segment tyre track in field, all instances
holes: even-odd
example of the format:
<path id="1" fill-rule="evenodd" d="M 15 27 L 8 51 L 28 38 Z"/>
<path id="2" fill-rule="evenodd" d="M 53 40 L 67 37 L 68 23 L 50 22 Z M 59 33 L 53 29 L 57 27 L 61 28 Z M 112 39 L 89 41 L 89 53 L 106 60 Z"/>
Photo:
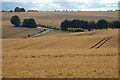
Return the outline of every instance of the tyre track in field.
<path id="1" fill-rule="evenodd" d="M 19 41 L 15 39 L 14 40 L 10 40 L 8 41 L 2 42 L 3 44 L 8 43 L 12 41 Z"/>
<path id="2" fill-rule="evenodd" d="M 16 43 L 14 44 L 9 45 L 5 47 L 2 48 L 8 48 L 14 46 L 16 46 L 17 44 L 17 46 L 22 44 L 25 45 L 24 43 L 29 41 L 29 40 L 30 39 L 25 40 L 27 41 L 23 40 L 18 43 L 14 42 Z M 34 42 L 36 43 L 33 43 L 31 44 L 36 44 L 40 42 L 41 41 L 38 41 L 36 42 L 35 41 L 37 40 L 32 41 Z M 18 40 L 14 40 L 17 41 L 18 42 Z M 20 48 L 22 49 L 21 46 Z M 30 43 L 29 45 L 31 45 Z M 31 42 L 31 39 L 30 41 Z M 26 46 L 27 46 L 27 45 L 26 44 Z M 23 45 L 23 47 L 24 47 L 24 46 Z M 18 49 L 19 49 L 19 48 L 18 47 Z"/>
<path id="3" fill-rule="evenodd" d="M 30 44 L 17 48 L 15 49 L 18 50 L 23 49 L 27 47 L 33 46 L 40 43 L 43 43 L 50 40 L 43 40 L 45 41 L 41 41 Z"/>
<path id="4" fill-rule="evenodd" d="M 16 50 L 24 49 L 30 47 L 41 43 L 41 45 L 42 45 L 47 42 L 50 41 L 54 40 L 55 39 L 47 40 L 49 39 L 46 40 L 35 42 L 31 44 L 26 45 L 16 48 Z M 37 47 L 36 46 L 36 48 L 37 48 Z"/>
<path id="5" fill-rule="evenodd" d="M 18 40 L 13 40 L 13 41 L 16 41 L 13 44 L 11 44 L 2 48 L 8 48 L 14 46 L 14 45 L 19 45 L 19 44 L 22 44 L 24 42 L 24 40 L 21 41 L 19 43 Z M 5 44 L 3 43 L 3 45 Z M 17 42 L 16 42 L 17 41 Z M 18 43 L 17 42 L 18 42 Z"/>
<path id="6" fill-rule="evenodd" d="M 44 49 L 50 46 L 54 45 L 63 41 L 68 40 L 68 38 L 59 40 L 55 41 L 52 41 L 52 42 L 48 44 L 43 47 L 44 46 L 40 47 L 40 49 Z"/>
<path id="7" fill-rule="evenodd" d="M 100 47 L 112 38 L 113 37 L 106 37 L 104 38 L 97 43 L 88 49 L 96 48 L 95 49 L 101 48 Z"/>

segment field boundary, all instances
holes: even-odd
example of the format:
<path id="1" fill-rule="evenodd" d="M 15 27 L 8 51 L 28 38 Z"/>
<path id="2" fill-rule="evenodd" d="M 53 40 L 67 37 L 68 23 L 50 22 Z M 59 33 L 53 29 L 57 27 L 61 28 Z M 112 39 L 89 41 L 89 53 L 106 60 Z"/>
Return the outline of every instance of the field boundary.
<path id="1" fill-rule="evenodd" d="M 52 31 L 52 29 L 48 29 L 48 30 L 41 32 L 38 33 L 30 36 L 28 37 L 29 36 L 25 37 L 23 38 L 31 38 L 40 36 L 47 33 L 48 32 Z"/>

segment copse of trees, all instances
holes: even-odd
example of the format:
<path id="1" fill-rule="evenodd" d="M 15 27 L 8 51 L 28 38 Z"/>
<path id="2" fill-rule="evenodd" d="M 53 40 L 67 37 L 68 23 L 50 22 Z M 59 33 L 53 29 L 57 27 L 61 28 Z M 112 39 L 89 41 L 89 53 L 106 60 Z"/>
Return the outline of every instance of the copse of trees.
<path id="1" fill-rule="evenodd" d="M 93 21 L 79 20 L 73 19 L 75 20 L 65 20 L 61 22 L 61 30 L 64 31 L 82 31 L 86 30 L 90 31 L 96 29 L 96 30 L 98 29 L 102 30 L 103 29 L 113 28 L 111 29 L 116 28 L 120 28 L 120 22 L 118 21 L 109 22 L 103 19 L 98 20 L 98 22 L 96 23 Z"/>
<path id="2" fill-rule="evenodd" d="M 23 8 L 16 7 L 14 10 L 14 12 L 25 12 L 25 9 Z"/>
<path id="3" fill-rule="evenodd" d="M 15 15 L 10 19 L 10 22 L 14 25 L 16 26 L 14 27 L 20 27 L 21 25 L 21 23 L 22 23 L 22 27 L 32 28 L 36 28 L 37 26 L 35 19 L 31 18 L 27 19 L 24 19 L 23 22 L 21 22 L 20 21 L 19 16 Z"/>
<path id="4" fill-rule="evenodd" d="M 14 27 L 19 27 L 21 23 L 19 18 L 20 17 L 16 15 L 14 16 L 10 19 L 10 22 L 14 25 L 16 26 Z"/>

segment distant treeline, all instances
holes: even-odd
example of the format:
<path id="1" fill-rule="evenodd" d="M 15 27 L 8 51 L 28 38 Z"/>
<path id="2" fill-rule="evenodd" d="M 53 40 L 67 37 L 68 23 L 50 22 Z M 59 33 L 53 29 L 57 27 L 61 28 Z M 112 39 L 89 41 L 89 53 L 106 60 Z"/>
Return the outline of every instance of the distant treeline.
<path id="1" fill-rule="evenodd" d="M 88 30 L 89 31 L 93 30 L 97 29 L 95 30 L 100 29 L 100 30 L 105 29 L 112 28 L 112 29 L 116 28 L 120 28 L 120 22 L 118 21 L 109 22 L 103 19 L 100 19 L 97 23 L 93 21 L 79 20 L 76 19 L 72 20 L 65 20 L 61 22 L 61 30 L 64 31 L 81 31 Z"/>
<path id="2" fill-rule="evenodd" d="M 56 30 L 69 31 L 76 31 L 80 32 L 86 30 L 90 31 L 93 30 L 99 30 L 97 29 L 101 30 L 110 28 L 114 29 L 114 28 L 118 29 L 116 28 L 120 28 L 120 22 L 119 21 L 115 21 L 109 22 L 103 19 L 100 19 L 97 23 L 93 21 L 80 20 L 76 19 L 72 20 L 65 20 L 61 22 L 61 27 L 60 28 L 56 27 L 48 26 L 49 25 L 45 26 L 47 25 L 36 24 L 36 23 L 35 19 L 31 18 L 27 19 L 24 19 L 22 22 L 19 17 L 20 16 L 14 15 L 10 20 L 11 23 L 16 27 L 20 27 L 20 26 L 24 27 L 33 28 L 37 28 L 37 26 L 48 28 Z"/>
<path id="3" fill-rule="evenodd" d="M 25 10 L 25 8 L 16 7 L 14 10 L 11 10 L 7 11 L 3 10 L 0 12 L 42 12 L 42 9 L 41 11 L 37 10 Z M 64 12 L 71 11 L 69 10 L 51 10 L 57 12 L 63 11 Z M 117 9 L 114 11 L 120 11 L 120 9 Z M 113 11 L 115 10 L 106 10 L 109 11 Z M 78 10 L 79 13 L 81 10 Z M 49 11 L 47 10 L 46 10 L 47 12 Z M 75 10 L 70 10 L 73 11 Z"/>

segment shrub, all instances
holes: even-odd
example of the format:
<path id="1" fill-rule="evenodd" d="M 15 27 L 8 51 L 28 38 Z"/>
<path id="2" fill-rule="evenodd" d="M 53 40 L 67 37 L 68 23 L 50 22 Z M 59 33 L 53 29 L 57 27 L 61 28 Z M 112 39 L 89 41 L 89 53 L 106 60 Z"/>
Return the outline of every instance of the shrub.
<path id="1" fill-rule="evenodd" d="M 16 16 L 13 16 L 10 20 L 11 23 L 17 27 L 19 27 L 21 23 L 20 22 L 19 16 L 15 15 Z"/>
<path id="2" fill-rule="evenodd" d="M 28 35 L 29 38 L 31 35 Z"/>
<path id="3" fill-rule="evenodd" d="M 43 30 L 46 31 L 46 29 Z"/>

